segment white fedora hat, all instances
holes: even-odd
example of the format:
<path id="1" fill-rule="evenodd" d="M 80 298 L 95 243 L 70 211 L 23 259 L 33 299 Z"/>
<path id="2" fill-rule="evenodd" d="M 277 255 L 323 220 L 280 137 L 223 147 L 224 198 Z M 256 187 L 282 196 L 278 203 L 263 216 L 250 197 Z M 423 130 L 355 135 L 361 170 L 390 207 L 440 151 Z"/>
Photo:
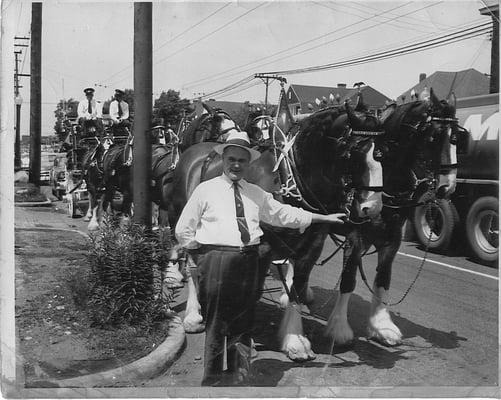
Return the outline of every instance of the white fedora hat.
<path id="1" fill-rule="evenodd" d="M 225 143 L 220 144 L 214 147 L 214 151 L 219 154 L 222 155 L 225 148 L 229 146 L 234 146 L 243 148 L 249 152 L 251 157 L 250 162 L 257 160 L 262 154 L 256 150 L 255 150 L 250 147 L 250 141 L 247 132 L 243 131 L 239 131 L 233 128 L 229 133 Z"/>

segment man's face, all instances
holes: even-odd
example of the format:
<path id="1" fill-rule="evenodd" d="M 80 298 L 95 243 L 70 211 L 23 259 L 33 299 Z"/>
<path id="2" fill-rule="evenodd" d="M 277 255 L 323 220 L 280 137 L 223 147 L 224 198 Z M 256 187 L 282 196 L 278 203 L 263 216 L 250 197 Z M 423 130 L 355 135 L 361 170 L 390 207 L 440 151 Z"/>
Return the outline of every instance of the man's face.
<path id="1" fill-rule="evenodd" d="M 87 93 L 86 96 L 88 100 L 91 100 L 93 97 L 93 93 Z"/>
<path id="2" fill-rule="evenodd" d="M 249 166 L 250 162 L 250 153 L 243 148 L 234 146 L 229 146 L 224 149 L 222 157 L 223 159 L 223 170 L 226 175 L 233 181 L 237 181 L 241 179 L 247 170 Z"/>
<path id="3" fill-rule="evenodd" d="M 122 101 L 123 96 L 120 94 L 115 94 L 115 99 L 120 102 L 121 101 Z"/>

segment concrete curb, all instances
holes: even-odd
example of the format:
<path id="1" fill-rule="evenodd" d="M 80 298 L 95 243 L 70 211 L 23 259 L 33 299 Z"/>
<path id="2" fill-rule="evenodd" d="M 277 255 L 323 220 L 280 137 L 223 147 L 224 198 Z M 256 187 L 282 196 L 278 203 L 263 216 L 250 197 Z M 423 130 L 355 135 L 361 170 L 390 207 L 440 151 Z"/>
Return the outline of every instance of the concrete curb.
<path id="1" fill-rule="evenodd" d="M 48 381 L 56 387 L 83 387 L 87 388 L 98 387 L 114 386 L 121 383 L 125 383 L 129 384 L 135 380 L 146 379 L 154 377 L 167 369 L 177 358 L 183 349 L 186 337 L 181 318 L 175 315 L 168 325 L 168 335 L 165 341 L 161 343 L 158 347 L 146 356 L 127 365 L 102 372 L 61 380 L 54 380 Z"/>
<path id="2" fill-rule="evenodd" d="M 15 206 L 18 207 L 45 207 L 53 205 L 51 200 L 47 200 L 43 202 L 15 202 Z"/>

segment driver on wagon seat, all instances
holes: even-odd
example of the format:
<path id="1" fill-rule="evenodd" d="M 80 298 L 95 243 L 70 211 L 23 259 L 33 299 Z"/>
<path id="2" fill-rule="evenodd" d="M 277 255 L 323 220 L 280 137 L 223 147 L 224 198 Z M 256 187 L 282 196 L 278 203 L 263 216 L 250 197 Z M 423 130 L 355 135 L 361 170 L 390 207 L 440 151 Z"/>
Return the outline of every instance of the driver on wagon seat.
<path id="1" fill-rule="evenodd" d="M 128 103 L 123 100 L 125 92 L 119 89 L 115 90 L 114 100 L 110 103 L 109 110 L 110 117 L 112 121 L 112 127 L 114 134 L 118 135 L 120 134 L 127 135 L 128 133 L 126 128 L 130 127 L 129 116 L 129 108 Z"/>
<path id="2" fill-rule="evenodd" d="M 92 88 L 86 88 L 84 91 L 86 98 L 80 101 L 77 109 L 78 117 L 78 121 L 80 128 L 80 132 L 83 137 L 101 136 L 103 131 L 101 109 L 101 105 L 94 98 L 94 94 L 95 90 Z"/>

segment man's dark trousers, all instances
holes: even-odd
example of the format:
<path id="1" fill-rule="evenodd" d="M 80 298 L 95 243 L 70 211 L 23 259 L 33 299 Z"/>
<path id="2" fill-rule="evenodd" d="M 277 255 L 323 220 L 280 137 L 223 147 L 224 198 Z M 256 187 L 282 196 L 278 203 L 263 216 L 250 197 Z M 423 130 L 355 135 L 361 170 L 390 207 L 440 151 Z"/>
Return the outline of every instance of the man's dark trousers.
<path id="1" fill-rule="evenodd" d="M 226 251 L 210 249 L 199 254 L 198 261 L 199 298 L 203 317 L 206 322 L 206 333 L 204 357 L 204 377 L 201 385 L 212 385 L 221 383 L 223 376 L 224 348 L 226 339 L 228 373 L 236 378 L 239 374 L 244 377 L 249 373 L 248 368 L 250 357 L 251 337 L 258 284 L 258 256 L 257 251 Z"/>

